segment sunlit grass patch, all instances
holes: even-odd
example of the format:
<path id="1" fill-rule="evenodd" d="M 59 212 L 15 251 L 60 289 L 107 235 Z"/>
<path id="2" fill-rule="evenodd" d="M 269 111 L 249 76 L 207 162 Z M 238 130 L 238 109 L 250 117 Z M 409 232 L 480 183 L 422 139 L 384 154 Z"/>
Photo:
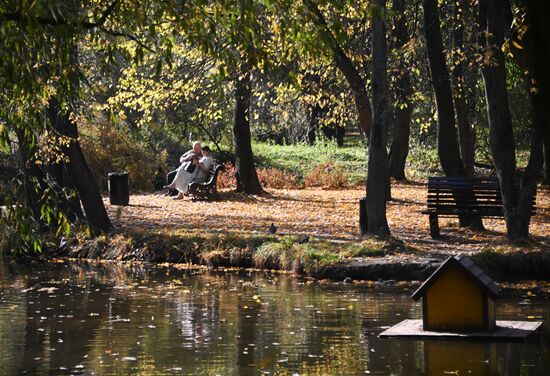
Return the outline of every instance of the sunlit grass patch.
<path id="1" fill-rule="evenodd" d="M 296 260 L 298 252 L 295 242 L 290 237 L 284 241 L 276 242 L 272 241 L 264 243 L 255 249 L 252 258 L 256 267 L 260 268 L 289 270 L 292 266 L 292 263 Z"/>
<path id="2" fill-rule="evenodd" d="M 349 185 L 355 186 L 364 182 L 367 175 L 368 153 L 367 147 L 362 143 L 338 147 L 335 142 L 327 141 L 321 141 L 312 146 L 305 143 L 290 145 L 280 145 L 263 142 L 254 142 L 253 148 L 259 167 L 273 167 L 291 172 L 304 178 L 316 168 L 330 163 L 341 168 L 346 175 Z M 441 174 L 437 148 L 424 145 L 411 145 L 406 164 L 406 173 L 409 178 L 423 178 Z"/>
<path id="3" fill-rule="evenodd" d="M 324 249 L 320 248 L 316 248 L 313 244 L 304 245 L 301 254 L 301 263 L 305 272 L 310 274 L 317 269 L 327 266 L 334 265 L 345 261 L 341 254 Z"/>
<path id="4" fill-rule="evenodd" d="M 504 248 L 495 248 L 488 247 L 471 256 L 475 262 L 492 277 L 497 280 L 524 279 L 545 279 L 550 273 L 550 251 L 537 249 L 538 250 L 514 251 L 507 252 Z"/>
<path id="5" fill-rule="evenodd" d="M 362 145 L 344 147 L 340 148 L 333 142 L 320 142 L 314 145 L 303 144 L 287 145 L 278 145 L 269 143 L 255 142 L 253 145 L 253 149 L 258 161 L 258 165 L 262 167 L 273 167 L 291 172 L 303 178 L 319 165 L 330 163 L 341 166 L 349 177 L 349 183 L 354 184 L 365 179 L 367 170 L 367 166 L 368 156 L 366 147 Z"/>

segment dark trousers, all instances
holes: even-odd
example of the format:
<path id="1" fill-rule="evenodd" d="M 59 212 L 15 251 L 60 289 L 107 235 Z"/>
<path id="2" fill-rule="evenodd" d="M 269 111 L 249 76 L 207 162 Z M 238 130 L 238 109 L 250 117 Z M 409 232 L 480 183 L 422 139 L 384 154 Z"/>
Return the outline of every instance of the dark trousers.
<path id="1" fill-rule="evenodd" d="M 166 176 L 166 181 L 167 185 L 170 185 L 173 181 L 177 173 L 177 168 L 176 170 L 170 171 Z M 178 191 L 175 189 L 169 189 L 169 194 L 172 196 L 174 196 L 178 194 Z"/>

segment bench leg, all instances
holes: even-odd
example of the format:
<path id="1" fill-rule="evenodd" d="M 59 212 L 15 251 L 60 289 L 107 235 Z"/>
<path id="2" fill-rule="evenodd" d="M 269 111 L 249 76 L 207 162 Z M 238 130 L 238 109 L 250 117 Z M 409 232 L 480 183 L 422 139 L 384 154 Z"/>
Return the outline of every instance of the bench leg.
<path id="1" fill-rule="evenodd" d="M 436 214 L 429 214 L 429 218 L 430 232 L 431 237 L 435 239 L 436 238 L 440 237 L 440 231 L 438 221 L 438 215 Z"/>

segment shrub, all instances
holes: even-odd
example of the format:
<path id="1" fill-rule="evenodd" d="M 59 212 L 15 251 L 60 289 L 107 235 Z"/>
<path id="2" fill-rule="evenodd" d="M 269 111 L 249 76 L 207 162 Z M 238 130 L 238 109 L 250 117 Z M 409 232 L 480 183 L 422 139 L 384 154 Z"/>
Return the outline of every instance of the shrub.
<path id="1" fill-rule="evenodd" d="M 279 189 L 285 189 L 302 188 L 303 184 L 297 175 L 275 168 L 258 168 L 256 169 L 261 185 L 264 187 Z M 225 171 L 223 171 L 219 174 L 217 184 L 218 188 L 236 188 L 235 166 L 230 163 L 224 163 Z"/>
<path id="2" fill-rule="evenodd" d="M 228 162 L 224 164 L 225 168 L 218 174 L 217 185 L 218 188 L 235 188 L 236 186 L 235 168 L 233 164 Z"/>
<path id="3" fill-rule="evenodd" d="M 305 185 L 308 187 L 321 187 L 330 189 L 343 188 L 349 184 L 349 178 L 347 174 L 340 165 L 329 162 L 317 165 L 305 178 Z"/>
<path id="4" fill-rule="evenodd" d="M 87 163 L 101 188 L 107 189 L 108 172 L 124 171 L 128 172 L 130 188 L 134 190 L 151 191 L 154 187 L 155 180 L 164 175 L 168 169 L 166 161 L 168 154 L 164 151 L 157 154 L 152 150 L 128 137 L 110 125 L 99 125 L 86 137 L 82 137 L 81 144 Z"/>
<path id="5" fill-rule="evenodd" d="M 285 171 L 275 168 L 258 168 L 257 171 L 258 177 L 262 186 L 271 188 L 280 189 L 286 189 L 303 188 L 303 184 L 298 176 L 289 172 Z"/>

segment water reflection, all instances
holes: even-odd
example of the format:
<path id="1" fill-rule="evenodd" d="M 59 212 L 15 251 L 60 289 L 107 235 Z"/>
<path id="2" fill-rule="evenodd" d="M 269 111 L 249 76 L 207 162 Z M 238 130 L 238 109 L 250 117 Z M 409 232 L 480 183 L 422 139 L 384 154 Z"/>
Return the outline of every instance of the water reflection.
<path id="1" fill-rule="evenodd" d="M 484 375 L 498 375 L 496 360 L 496 343 L 475 343 L 461 342 L 426 341 L 424 348 L 425 369 L 427 375 L 461 374 Z"/>
<path id="2" fill-rule="evenodd" d="M 277 275 L 236 272 L 227 273 L 157 267 L 60 263 L 20 267 L 12 264 L 0 266 L 0 374 L 57 374 L 228 375 L 274 374 L 279 375 L 356 375 L 363 374 L 428 375 L 457 374 L 488 375 L 550 375 L 549 345 L 546 333 L 535 343 L 524 344 L 424 341 L 381 339 L 377 337 L 383 329 L 405 318 L 419 318 L 422 309 L 409 298 L 410 291 L 396 289 L 386 290 L 330 284 L 325 285 Z M 498 314 L 502 320 L 530 316 L 543 318 L 547 329 L 550 322 L 550 301 L 545 297 L 511 297 L 502 302 Z"/>

